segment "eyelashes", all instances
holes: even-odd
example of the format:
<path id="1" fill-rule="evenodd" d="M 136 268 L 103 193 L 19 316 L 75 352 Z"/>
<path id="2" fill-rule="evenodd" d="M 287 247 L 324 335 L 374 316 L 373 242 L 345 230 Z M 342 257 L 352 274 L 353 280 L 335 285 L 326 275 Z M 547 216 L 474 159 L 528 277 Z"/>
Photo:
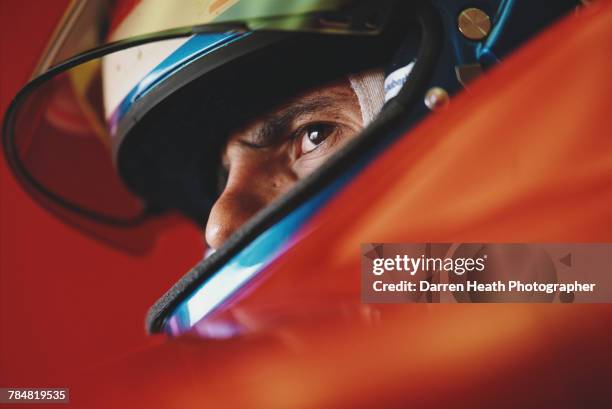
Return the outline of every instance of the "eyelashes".
<path id="1" fill-rule="evenodd" d="M 341 133 L 341 125 L 329 122 L 313 122 L 302 126 L 292 134 L 291 139 L 294 145 L 295 158 L 299 159 L 301 157 L 306 156 L 317 151 L 321 151 L 324 147 L 328 148 L 332 146 Z"/>

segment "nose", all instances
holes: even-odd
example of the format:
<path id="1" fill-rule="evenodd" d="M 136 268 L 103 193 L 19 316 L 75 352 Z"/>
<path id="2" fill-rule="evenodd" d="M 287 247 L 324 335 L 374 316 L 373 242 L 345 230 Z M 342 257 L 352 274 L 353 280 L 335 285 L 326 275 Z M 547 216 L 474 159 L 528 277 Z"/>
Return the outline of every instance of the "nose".
<path id="1" fill-rule="evenodd" d="M 285 175 L 273 174 L 269 171 L 257 172 L 254 168 L 247 171 L 230 171 L 227 183 L 222 193 L 213 206 L 206 225 L 205 236 L 208 246 L 216 250 L 225 243 L 231 235 L 249 220 L 253 215 L 266 206 L 295 183 L 294 179 Z"/>
<path id="2" fill-rule="evenodd" d="M 208 246 L 214 249 L 221 247 L 233 233 L 245 223 L 249 218 L 267 204 L 255 196 L 249 197 L 248 192 L 240 192 L 224 191 L 212 208 L 206 225 L 205 236 Z"/>

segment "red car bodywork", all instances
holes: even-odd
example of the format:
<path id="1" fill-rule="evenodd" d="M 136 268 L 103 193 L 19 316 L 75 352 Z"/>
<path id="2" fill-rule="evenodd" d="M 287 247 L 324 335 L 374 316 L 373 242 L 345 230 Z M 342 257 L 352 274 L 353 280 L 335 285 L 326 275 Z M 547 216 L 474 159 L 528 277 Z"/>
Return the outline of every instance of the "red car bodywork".
<path id="1" fill-rule="evenodd" d="M 52 218 L 27 198 L 2 164 L 2 240 L 1 244 L 2 386 L 70 386 L 72 407 L 226 407 L 230 408 L 417 407 L 605 407 L 612 402 L 608 388 L 612 365 L 612 308 L 608 305 L 411 305 L 365 306 L 360 303 L 360 244 L 368 242 L 612 242 L 612 144 L 610 118 L 612 103 L 612 3 L 598 2 L 552 27 L 457 97 L 446 110 L 434 114 L 385 152 L 315 217 L 316 228 L 269 267 L 257 287 L 233 301 L 230 313 L 252 316 L 253 336 L 215 342 L 186 336 L 175 340 L 145 336 L 142 322 L 147 306 L 201 256 L 200 232 L 175 216 L 168 216 L 155 247 L 145 256 L 130 256 L 86 238 Z M 13 33 L 24 43 L 16 45 L 3 36 L 2 61 L 15 61 L 2 69 L 2 109 L 6 106 L 36 58 L 61 9 L 56 5 L 42 4 L 47 9 L 32 17 L 18 1 L 2 3 L 3 30 Z M 278 323 L 260 322 L 264 310 L 284 312 Z"/>

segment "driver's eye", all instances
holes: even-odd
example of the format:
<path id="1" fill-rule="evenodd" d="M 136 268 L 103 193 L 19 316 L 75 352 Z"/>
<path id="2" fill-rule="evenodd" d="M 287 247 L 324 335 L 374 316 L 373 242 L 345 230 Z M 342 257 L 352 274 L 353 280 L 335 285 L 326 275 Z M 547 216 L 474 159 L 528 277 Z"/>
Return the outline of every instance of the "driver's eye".
<path id="1" fill-rule="evenodd" d="M 300 149 L 302 154 L 307 154 L 313 151 L 331 135 L 335 130 L 335 126 L 331 124 L 321 123 L 307 125 L 300 130 L 297 135 L 300 139 L 297 140 L 301 143 Z"/>

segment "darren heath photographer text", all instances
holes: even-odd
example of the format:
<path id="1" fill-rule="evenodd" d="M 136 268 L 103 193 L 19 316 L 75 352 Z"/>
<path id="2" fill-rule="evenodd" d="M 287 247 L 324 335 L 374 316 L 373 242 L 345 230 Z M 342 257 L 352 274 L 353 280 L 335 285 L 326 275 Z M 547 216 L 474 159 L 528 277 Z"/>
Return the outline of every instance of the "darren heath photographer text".
<path id="1" fill-rule="evenodd" d="M 376 292 L 405 292 L 422 291 L 449 292 L 462 291 L 495 292 L 515 291 L 520 292 L 544 292 L 548 293 L 563 292 L 593 292 L 596 284 L 592 283 L 580 283 L 576 281 L 569 283 L 523 282 L 519 280 L 498 281 L 482 283 L 468 280 L 463 283 L 433 283 L 427 280 L 419 280 L 418 282 L 403 280 L 393 283 L 386 283 L 380 280 L 372 282 L 372 289 Z M 386 272 L 395 271 L 404 272 L 413 277 L 419 271 L 433 273 L 446 272 L 455 274 L 460 276 L 468 272 L 476 271 L 480 272 L 484 271 L 487 256 L 476 258 L 445 258 L 420 256 L 416 258 L 405 255 L 403 256 L 398 255 L 393 258 L 379 258 L 373 259 L 372 273 L 378 277 Z"/>

